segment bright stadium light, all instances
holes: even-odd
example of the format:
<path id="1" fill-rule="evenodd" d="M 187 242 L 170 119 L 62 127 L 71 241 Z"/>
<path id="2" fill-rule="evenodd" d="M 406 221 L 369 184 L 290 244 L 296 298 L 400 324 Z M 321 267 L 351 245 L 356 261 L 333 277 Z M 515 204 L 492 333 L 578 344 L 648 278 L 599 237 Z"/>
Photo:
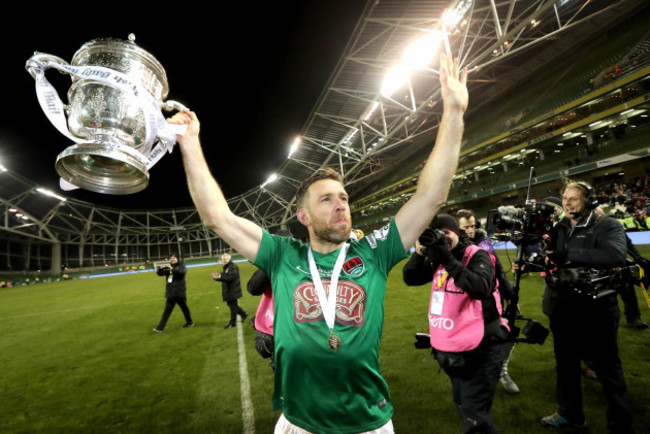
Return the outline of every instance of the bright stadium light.
<path id="1" fill-rule="evenodd" d="M 6 169 L 6 167 L 4 165 L 0 164 L 0 172 L 5 172 L 9 169 Z"/>
<path id="2" fill-rule="evenodd" d="M 270 175 L 268 179 L 262 184 L 260 188 L 263 188 L 268 184 L 276 180 L 277 180 L 278 177 L 277 174 L 273 173 L 275 174 Z"/>
<path id="3" fill-rule="evenodd" d="M 448 10 L 444 12 L 442 16 L 442 20 L 445 26 L 449 28 L 453 28 L 459 22 L 462 17 L 457 10 Z"/>
<path id="4" fill-rule="evenodd" d="M 42 188 L 37 188 L 36 190 L 40 193 L 57 199 L 61 201 L 65 202 L 67 199 L 49 190 Z"/>
<path id="5" fill-rule="evenodd" d="M 368 111 L 364 118 L 364 121 L 368 121 L 371 118 L 378 107 L 379 106 L 379 102 L 377 101 L 375 101 Z"/>
<path id="6" fill-rule="evenodd" d="M 381 94 L 386 97 L 389 97 L 409 80 L 410 74 L 407 68 L 403 65 L 397 65 L 389 70 L 382 84 L 381 89 Z"/>
<path id="7" fill-rule="evenodd" d="M 296 137 L 293 143 L 292 143 L 288 157 L 289 159 L 293 155 L 298 148 L 301 142 L 301 138 L 299 137 L 300 136 Z"/>
<path id="8" fill-rule="evenodd" d="M 425 68 L 430 64 L 437 52 L 442 39 L 440 31 L 432 31 L 423 37 L 419 38 L 408 47 L 404 53 L 404 59 L 403 64 L 409 69 L 418 69 Z"/>

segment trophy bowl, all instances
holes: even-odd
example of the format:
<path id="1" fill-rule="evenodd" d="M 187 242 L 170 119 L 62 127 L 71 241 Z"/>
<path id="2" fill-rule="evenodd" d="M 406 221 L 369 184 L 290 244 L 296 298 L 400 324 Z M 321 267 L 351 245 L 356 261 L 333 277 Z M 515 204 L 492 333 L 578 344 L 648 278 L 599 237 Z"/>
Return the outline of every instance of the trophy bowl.
<path id="1" fill-rule="evenodd" d="M 37 76 L 44 66 L 54 67 L 72 76 L 72 84 L 67 93 L 68 103 L 64 108 L 67 115 L 67 126 L 70 134 L 57 128 L 76 142 L 58 155 L 55 167 L 61 178 L 74 186 L 101 193 L 114 194 L 130 194 L 143 190 L 149 183 L 150 154 L 156 138 L 156 130 L 160 125 L 160 107 L 167 107 L 170 102 L 162 103 L 168 93 L 167 77 L 164 68 L 152 55 L 135 44 L 133 35 L 129 35 L 129 40 L 108 38 L 89 41 L 76 52 L 70 64 L 57 57 L 37 52 L 27 63 L 27 68 L 37 81 L 37 94 L 39 89 Z M 156 109 L 159 116 L 154 120 L 153 113 Z M 47 94 L 44 100 L 49 101 Z"/>

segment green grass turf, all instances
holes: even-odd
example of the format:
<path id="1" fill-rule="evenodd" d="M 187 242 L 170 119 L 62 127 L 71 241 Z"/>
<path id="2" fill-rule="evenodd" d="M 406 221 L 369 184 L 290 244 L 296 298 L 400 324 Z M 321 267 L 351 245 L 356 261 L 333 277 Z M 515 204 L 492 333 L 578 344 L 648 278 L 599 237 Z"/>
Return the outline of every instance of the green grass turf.
<path id="1" fill-rule="evenodd" d="M 115 432 L 123 433 L 212 432 L 234 433 L 243 431 L 236 329 L 223 330 L 229 319 L 229 308 L 221 301 L 220 286 L 209 277 L 210 272 L 222 269 L 218 266 L 190 268 L 188 272 L 188 302 L 197 327 L 182 330 L 184 320 L 179 308 L 174 311 L 163 334 L 152 333 L 163 310 L 164 279 L 150 272 L 52 283 L 0 290 L 0 433 Z M 428 287 L 408 288 L 401 282 L 401 263 L 389 275 L 383 338 L 380 351 L 382 370 L 390 388 L 395 409 L 394 424 L 397 433 L 460 433 L 460 422 L 451 398 L 450 383 L 426 350 L 414 350 L 414 333 L 428 331 L 426 315 L 429 293 Z M 510 363 L 510 374 L 522 390 L 519 396 L 508 396 L 499 384 L 494 402 L 493 417 L 503 433 L 548 433 L 539 424 L 539 418 L 555 411 L 555 381 L 552 336 L 543 345 L 517 344 Z M 650 421 L 645 409 L 650 396 L 649 349 L 650 331 L 635 331 L 621 324 L 619 341 L 637 433 L 645 431 Z M 254 412 L 256 433 L 271 433 L 279 413 L 271 411 L 272 374 L 267 362 L 254 351 L 254 329 L 247 322 L 243 327 Z M 598 381 L 583 379 L 584 405 L 592 433 L 606 432 L 604 399 Z M 548 326 L 548 320 L 541 312 L 542 281 L 538 275 L 522 278 L 520 295 L 522 312 Z M 260 299 L 245 293 L 240 303 L 252 316 Z M 255 267 L 240 262 L 243 283 L 247 282 Z M 650 314 L 639 289 L 638 293 L 643 318 L 650 322 Z"/>

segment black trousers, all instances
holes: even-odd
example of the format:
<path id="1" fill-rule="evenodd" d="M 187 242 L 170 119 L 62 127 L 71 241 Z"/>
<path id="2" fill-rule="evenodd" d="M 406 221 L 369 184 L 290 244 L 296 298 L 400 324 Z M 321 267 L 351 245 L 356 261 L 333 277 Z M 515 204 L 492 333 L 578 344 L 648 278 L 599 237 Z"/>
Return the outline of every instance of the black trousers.
<path id="1" fill-rule="evenodd" d="M 236 324 L 236 318 L 238 313 L 242 318 L 242 319 L 247 316 L 247 314 L 238 304 L 238 302 L 236 298 L 235 300 L 231 300 L 226 302 L 229 308 L 230 308 L 230 312 L 231 316 L 230 321 L 231 324 Z"/>
<path id="2" fill-rule="evenodd" d="M 494 342 L 481 345 L 481 352 L 476 358 L 468 361 L 468 366 L 460 369 L 444 369 L 450 378 L 452 384 L 453 398 L 461 418 L 463 433 L 499 433 L 491 417 L 491 409 L 497 384 L 499 379 L 504 358 L 503 344 Z"/>
<path id="3" fill-rule="evenodd" d="M 638 303 L 638 299 L 635 291 L 635 287 L 633 283 L 627 282 L 618 289 L 622 301 L 624 305 L 624 312 L 627 322 L 631 322 L 640 317 L 641 315 Z"/>
<path id="4" fill-rule="evenodd" d="M 191 316 L 190 311 L 187 305 L 185 297 L 173 297 L 167 299 L 164 311 L 162 317 L 158 326 L 157 327 L 158 330 L 163 330 L 168 320 L 175 305 L 178 304 L 182 311 L 185 317 L 186 323 L 193 323 Z"/>
<path id="5" fill-rule="evenodd" d="M 554 336 L 554 346 L 556 361 L 557 381 L 556 390 L 559 414 L 573 423 L 580 424 L 585 420 L 582 406 L 581 383 L 581 360 L 590 360 L 602 386 L 607 403 L 607 423 L 611 433 L 625 433 L 631 431 L 632 417 L 628 405 L 626 387 L 621 361 L 618 354 L 617 337 L 620 314 L 615 294 L 595 300 L 579 296 L 558 299 L 550 319 L 550 326 Z"/>

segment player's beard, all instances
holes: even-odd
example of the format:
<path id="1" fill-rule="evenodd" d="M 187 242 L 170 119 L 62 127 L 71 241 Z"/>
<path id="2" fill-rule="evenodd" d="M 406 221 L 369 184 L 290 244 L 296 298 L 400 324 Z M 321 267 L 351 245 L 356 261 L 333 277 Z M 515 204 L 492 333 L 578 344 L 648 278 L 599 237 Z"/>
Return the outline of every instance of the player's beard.
<path id="1" fill-rule="evenodd" d="M 347 223 L 346 225 L 339 225 L 335 227 L 320 219 L 312 217 L 312 228 L 315 236 L 321 240 L 324 241 L 335 244 L 339 244 L 348 240 L 350 236 L 351 224 L 349 217 L 344 217 Z"/>

